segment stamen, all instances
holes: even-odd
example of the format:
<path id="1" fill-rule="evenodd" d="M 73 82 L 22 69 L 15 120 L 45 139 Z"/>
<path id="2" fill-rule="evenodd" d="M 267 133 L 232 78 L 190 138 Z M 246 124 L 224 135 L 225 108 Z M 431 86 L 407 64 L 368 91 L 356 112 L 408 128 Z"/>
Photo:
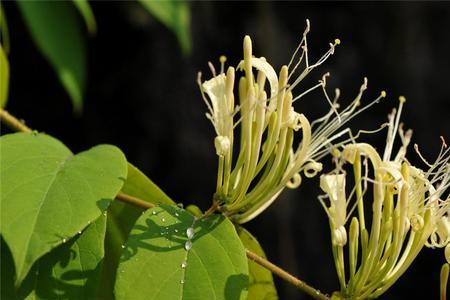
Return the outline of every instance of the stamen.
<path id="1" fill-rule="evenodd" d="M 216 77 L 217 76 L 215 68 L 213 64 L 209 61 L 208 60 L 208 65 L 212 74 L 213 77 Z"/>
<path id="2" fill-rule="evenodd" d="M 220 73 L 224 73 L 224 68 L 226 60 L 227 62 L 227 57 L 223 55 L 221 55 L 219 59 L 221 67 L 220 69 Z"/>

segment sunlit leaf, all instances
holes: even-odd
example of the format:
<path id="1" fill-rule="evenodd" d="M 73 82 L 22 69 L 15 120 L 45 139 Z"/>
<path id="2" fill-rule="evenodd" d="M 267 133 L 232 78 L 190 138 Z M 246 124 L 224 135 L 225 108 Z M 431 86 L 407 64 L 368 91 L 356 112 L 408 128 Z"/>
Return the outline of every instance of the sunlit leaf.
<path id="1" fill-rule="evenodd" d="M 41 257 L 52 249 L 65 242 L 82 230 L 91 222 L 98 218 L 121 188 L 127 175 L 127 163 L 121 151 L 113 146 L 101 145 L 75 155 L 59 141 L 47 135 L 31 133 L 17 133 L 0 137 L 0 146 L 2 153 L 0 157 L 1 190 L 0 194 L 2 211 L 0 232 L 11 251 L 17 275 L 16 286 L 24 279 L 33 264 Z"/>
<path id="2" fill-rule="evenodd" d="M 151 14 L 175 33 L 182 50 L 185 53 L 190 53 L 191 49 L 190 17 L 190 9 L 187 1 L 173 0 L 164 0 L 160 1 L 148 0 L 138 0 Z"/>
<path id="3" fill-rule="evenodd" d="M 122 245 L 126 242 L 129 232 L 138 218 L 143 213 L 144 209 L 122 202 L 115 200 L 108 209 L 106 241 L 105 240 L 106 250 L 102 280 L 102 287 L 100 291 L 100 299 L 111 299 L 116 275 L 116 271 L 122 250 Z M 138 169 L 129 163 L 127 180 L 122 188 L 122 192 L 149 202 L 156 205 L 161 203 L 165 204 L 176 205 L 166 194 Z"/>
<path id="4" fill-rule="evenodd" d="M 17 2 L 24 20 L 35 43 L 41 52 L 50 63 L 56 72 L 60 80 L 71 99 L 75 110 L 80 111 L 82 107 L 86 83 L 86 53 L 85 36 L 80 17 L 74 5 L 68 1 L 27 1 L 21 0 Z M 39 76 L 38 70 L 35 70 L 37 76 Z"/>
<path id="5" fill-rule="evenodd" d="M 197 219 L 186 211 L 177 207 L 163 205 L 146 211 L 137 221 L 131 232 L 122 254 L 115 286 L 115 295 L 117 300 L 132 299 L 247 299 L 248 269 L 245 251 L 232 223 L 221 215 L 214 215 L 204 219 Z"/>

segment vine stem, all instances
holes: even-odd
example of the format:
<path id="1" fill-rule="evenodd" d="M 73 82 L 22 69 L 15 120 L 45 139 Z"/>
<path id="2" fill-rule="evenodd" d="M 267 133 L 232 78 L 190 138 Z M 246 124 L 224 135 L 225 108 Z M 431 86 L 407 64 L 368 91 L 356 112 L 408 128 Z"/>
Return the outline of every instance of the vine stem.
<path id="1" fill-rule="evenodd" d="M 331 300 L 328 296 L 322 293 L 283 269 L 264 258 L 245 248 L 247 258 L 251 260 L 270 271 L 288 283 L 294 286 L 305 293 L 311 296 L 312 298 L 320 300 Z M 34 131 L 8 112 L 0 108 L 0 121 L 2 122 L 15 131 L 26 132 L 31 132 Z M 155 205 L 144 200 L 122 192 L 119 192 L 116 197 L 117 200 L 145 209 L 149 209 L 155 207 Z M 204 213 L 204 217 L 208 216 L 217 211 L 218 205 L 214 205 Z"/>
<path id="2" fill-rule="evenodd" d="M 7 112 L 7 111 L 0 108 L 0 118 L 1 122 L 2 122 L 12 129 L 16 131 L 27 132 L 32 132 L 32 129 L 27 126 L 22 122 L 12 115 Z"/>

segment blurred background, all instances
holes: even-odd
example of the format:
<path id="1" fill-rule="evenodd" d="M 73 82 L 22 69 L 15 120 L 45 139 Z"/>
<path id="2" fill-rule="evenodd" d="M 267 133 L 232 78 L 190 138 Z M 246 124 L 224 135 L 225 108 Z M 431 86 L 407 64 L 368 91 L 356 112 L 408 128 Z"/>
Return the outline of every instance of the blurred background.
<path id="1" fill-rule="evenodd" d="M 227 64 L 236 66 L 242 56 L 242 40 L 245 34 L 252 36 L 255 56 L 265 56 L 277 69 L 288 63 L 303 34 L 306 17 L 310 20 L 309 48 L 311 60 L 319 58 L 328 48 L 328 43 L 339 37 L 342 42 L 332 57 L 306 80 L 300 91 L 315 84 L 325 72 L 330 72 L 329 88 L 340 87 L 344 104 L 350 102 L 358 92 L 364 76 L 368 77 L 369 87 L 363 99 L 368 102 L 378 96 L 381 90 L 387 90 L 387 99 L 351 122 L 352 128 L 374 129 L 384 122 L 388 113 L 398 105 L 398 95 L 405 95 L 407 100 L 402 119 L 406 127 L 414 129 L 413 142 L 420 145 L 423 155 L 431 160 L 439 152 L 441 135 L 450 141 L 450 98 L 449 94 L 450 48 L 450 4 L 442 2 L 385 2 L 381 3 L 361 2 L 188 2 L 190 43 L 182 49 L 176 35 L 166 25 L 136 2 L 92 2 L 91 6 L 97 25 L 96 35 L 86 36 L 87 78 L 82 110 L 75 112 L 69 97 L 51 66 L 34 44 L 16 2 L 3 2 L 3 8 L 8 21 L 10 45 L 9 62 L 11 71 L 8 110 L 25 121 L 30 127 L 57 137 L 76 153 L 100 143 L 114 144 L 121 148 L 129 160 L 146 174 L 177 202 L 196 204 L 203 209 L 209 208 L 216 181 L 216 158 L 213 140 L 214 130 L 205 116 L 206 109 L 196 84 L 197 72 L 202 71 L 205 79 L 209 77 L 208 60 L 218 65 L 219 55 L 227 55 Z M 331 292 L 339 288 L 331 252 L 327 217 L 316 197 L 320 194 L 318 177 L 304 181 L 299 190 L 286 190 L 270 208 L 245 227 L 259 239 L 270 260 L 322 291 Z M 410 295 L 418 299 L 437 299 L 439 294 L 439 274 L 441 265 L 445 260 L 443 250 L 424 249 L 410 268 L 382 299 L 404 299 Z M 314 118 L 326 112 L 329 107 L 318 90 L 297 104 L 297 109 Z M 280 299 L 309 299 L 303 293 L 275 278 Z M 363 136 L 362 140 L 384 147 L 385 131 L 374 135 Z M 418 161 L 416 155 L 410 150 L 411 161 Z M 3 134 L 9 130 L 2 127 Z"/>

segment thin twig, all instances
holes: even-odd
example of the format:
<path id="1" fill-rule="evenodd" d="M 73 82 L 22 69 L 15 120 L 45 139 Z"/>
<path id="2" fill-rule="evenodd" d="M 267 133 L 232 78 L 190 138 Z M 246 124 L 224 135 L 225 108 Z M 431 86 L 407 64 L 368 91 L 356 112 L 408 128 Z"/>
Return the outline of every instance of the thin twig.
<path id="1" fill-rule="evenodd" d="M 246 248 L 246 254 L 249 259 L 257 263 L 282 279 L 306 293 L 315 299 L 324 300 L 329 300 L 330 298 L 326 295 L 323 294 L 318 290 L 308 285 L 308 284 L 287 272 L 276 265 L 252 252 Z"/>
<path id="2" fill-rule="evenodd" d="M 219 207 L 219 205 L 216 201 L 203 215 L 204 219 L 205 218 L 209 216 L 215 212 Z"/>
<path id="3" fill-rule="evenodd" d="M 153 208 L 155 205 L 149 202 L 143 200 L 139 198 L 126 194 L 122 192 L 119 192 L 119 194 L 117 194 L 116 199 L 126 203 L 132 204 L 139 207 L 146 209 Z"/>
<path id="4" fill-rule="evenodd" d="M 315 299 L 322 300 L 331 300 L 328 296 L 315 289 L 296 277 L 262 257 L 247 249 L 246 250 L 246 254 L 247 258 L 257 263 L 290 284 L 301 290 Z M 12 129 L 17 131 L 26 132 L 32 132 L 32 130 L 15 117 L 4 110 L 0 108 L 0 121 L 4 123 Z M 145 209 L 153 208 L 155 205 L 149 202 L 122 192 L 119 192 L 115 199 Z M 208 216 L 216 211 L 219 205 L 214 204 L 205 212 L 204 216 Z"/>
<path id="5" fill-rule="evenodd" d="M 0 108 L 0 121 L 6 124 L 7 126 L 16 131 L 25 132 L 32 132 L 32 129 L 31 129 L 22 122 L 15 117 L 8 113 L 7 111 Z"/>

